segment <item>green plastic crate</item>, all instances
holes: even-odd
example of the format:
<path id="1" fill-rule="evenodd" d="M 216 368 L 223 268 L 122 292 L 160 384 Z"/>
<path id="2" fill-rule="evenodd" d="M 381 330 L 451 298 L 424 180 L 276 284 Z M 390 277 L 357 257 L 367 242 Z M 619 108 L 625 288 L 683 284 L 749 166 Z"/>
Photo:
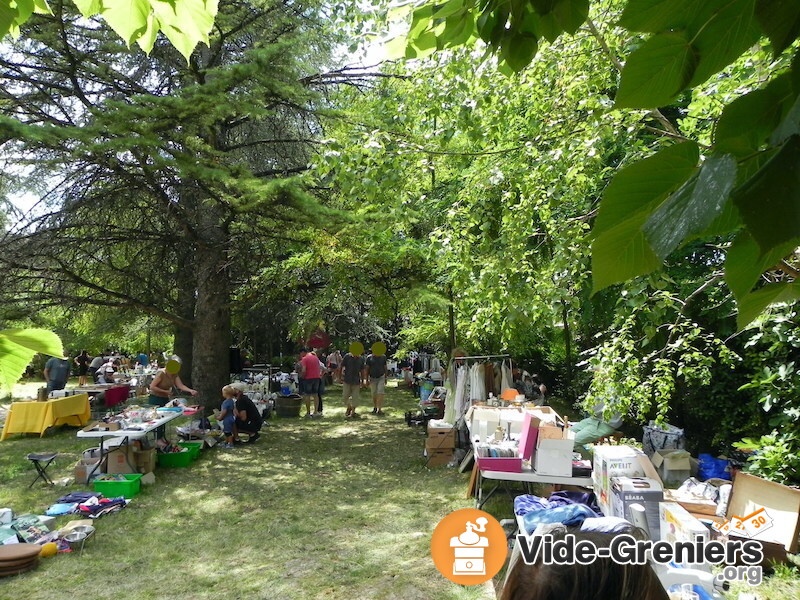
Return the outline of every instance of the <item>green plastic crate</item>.
<path id="1" fill-rule="evenodd" d="M 105 481 L 95 480 L 93 484 L 95 492 L 102 493 L 104 497 L 111 498 L 123 496 L 129 499 L 134 497 L 140 492 L 141 480 L 142 474 L 126 474 L 122 476 L 127 480 L 123 481 Z"/>
<path id="2" fill-rule="evenodd" d="M 166 467 L 177 468 L 188 467 L 193 459 L 193 453 L 191 449 L 183 452 L 165 453 L 157 454 L 157 461 L 159 466 Z"/>
<path id="3" fill-rule="evenodd" d="M 178 442 L 178 446 L 184 447 L 189 449 L 192 454 L 192 460 L 198 460 L 203 444 L 203 442 L 194 442 L 190 441 L 188 442 Z"/>

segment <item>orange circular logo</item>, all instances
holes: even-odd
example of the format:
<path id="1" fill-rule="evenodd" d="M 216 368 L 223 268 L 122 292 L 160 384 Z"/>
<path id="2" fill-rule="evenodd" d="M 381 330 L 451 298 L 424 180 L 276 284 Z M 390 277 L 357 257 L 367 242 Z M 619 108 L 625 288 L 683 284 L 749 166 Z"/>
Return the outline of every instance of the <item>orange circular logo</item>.
<path id="1" fill-rule="evenodd" d="M 498 521 L 488 513 L 475 509 L 463 509 L 452 512 L 441 520 L 434 530 L 431 542 L 431 552 L 435 567 L 448 579 L 460 585 L 476 585 L 486 582 L 497 574 L 506 560 L 508 551 L 506 535 Z"/>

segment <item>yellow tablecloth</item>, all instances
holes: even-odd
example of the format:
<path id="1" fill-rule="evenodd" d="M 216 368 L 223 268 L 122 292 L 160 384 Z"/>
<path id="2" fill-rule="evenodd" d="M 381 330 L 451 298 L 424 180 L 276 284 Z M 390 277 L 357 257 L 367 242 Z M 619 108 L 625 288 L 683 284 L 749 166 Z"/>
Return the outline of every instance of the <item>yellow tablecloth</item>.
<path id="1" fill-rule="evenodd" d="M 15 433 L 39 433 L 41 437 L 48 428 L 52 426 L 66 424 L 81 426 L 87 424 L 91 417 L 89 398 L 88 394 L 80 394 L 51 400 L 45 402 L 16 402 L 12 403 L 3 428 L 0 440 L 4 440 L 9 435 Z"/>

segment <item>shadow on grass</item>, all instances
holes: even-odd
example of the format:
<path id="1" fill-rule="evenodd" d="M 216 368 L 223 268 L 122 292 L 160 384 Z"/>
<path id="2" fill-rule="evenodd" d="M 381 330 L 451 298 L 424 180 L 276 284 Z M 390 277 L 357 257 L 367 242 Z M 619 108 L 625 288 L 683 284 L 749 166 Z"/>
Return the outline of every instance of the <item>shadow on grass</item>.
<path id="1" fill-rule="evenodd" d="M 441 467 L 426 469 L 422 453 L 424 439 L 419 429 L 406 427 L 402 413 L 415 407 L 415 401 L 406 390 L 387 389 L 387 417 L 364 416 L 358 421 L 344 421 L 336 385 L 326 397 L 326 417 L 320 420 L 272 419 L 257 443 L 226 450 L 216 448 L 202 451 L 201 458 L 186 469 L 156 469 L 157 484 L 146 488 L 121 512 L 99 520 L 97 536 L 81 555 L 62 555 L 43 561 L 38 570 L 2 581 L 2 596 L 33 598 L 71 597 L 157 599 L 167 595 L 195 599 L 217 598 L 344 599 L 468 599 L 485 597 L 485 588 L 453 585 L 436 571 L 429 556 L 430 534 L 440 519 L 452 510 L 474 506 L 464 495 L 469 476 Z M 66 454 L 53 468 L 54 477 L 68 476 L 81 451 L 91 444 L 75 438 L 75 429 L 64 428 L 44 438 L 16 436 L 0 444 L 0 506 L 12 507 L 17 513 L 41 513 L 65 491 L 84 488 L 26 488 L 35 475 L 24 454 L 52 449 Z M 60 524 L 75 517 L 59 517 Z"/>

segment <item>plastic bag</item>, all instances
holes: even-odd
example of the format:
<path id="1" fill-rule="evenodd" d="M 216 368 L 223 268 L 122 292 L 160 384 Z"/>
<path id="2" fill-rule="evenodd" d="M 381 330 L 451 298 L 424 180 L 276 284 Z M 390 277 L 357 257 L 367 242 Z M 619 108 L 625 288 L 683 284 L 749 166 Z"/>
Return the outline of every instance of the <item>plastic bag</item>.
<path id="1" fill-rule="evenodd" d="M 684 449 L 685 445 L 684 430 L 668 424 L 661 426 L 656 425 L 652 420 L 649 425 L 644 426 L 643 441 L 643 450 L 649 458 L 658 450 L 671 449 Z"/>
<path id="2" fill-rule="evenodd" d="M 716 478 L 727 480 L 731 480 L 731 476 L 728 470 L 728 460 L 716 458 L 709 454 L 699 454 L 698 477 L 700 480 L 705 481 L 709 479 Z"/>

